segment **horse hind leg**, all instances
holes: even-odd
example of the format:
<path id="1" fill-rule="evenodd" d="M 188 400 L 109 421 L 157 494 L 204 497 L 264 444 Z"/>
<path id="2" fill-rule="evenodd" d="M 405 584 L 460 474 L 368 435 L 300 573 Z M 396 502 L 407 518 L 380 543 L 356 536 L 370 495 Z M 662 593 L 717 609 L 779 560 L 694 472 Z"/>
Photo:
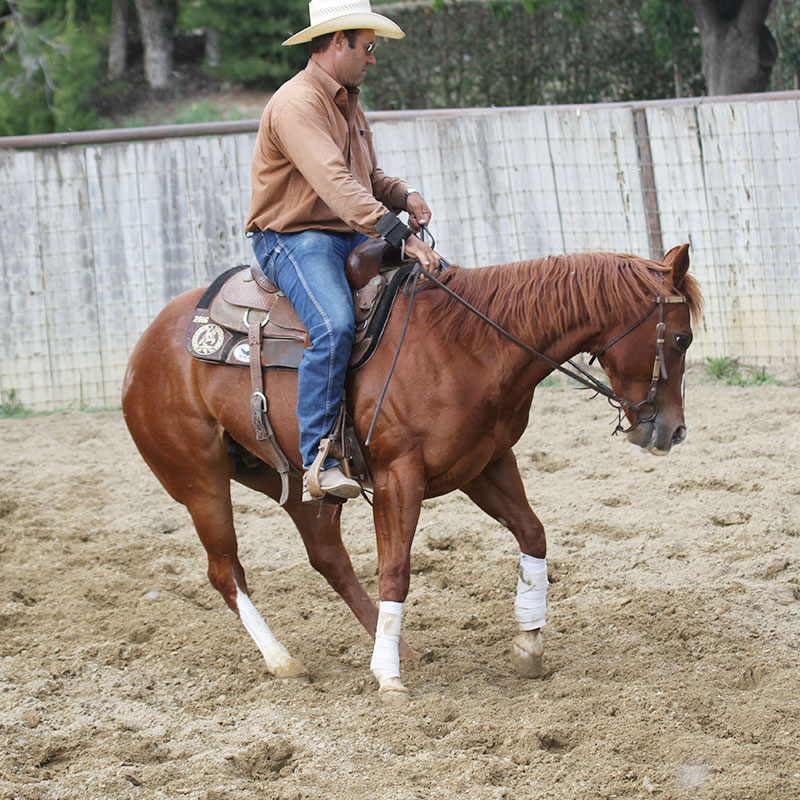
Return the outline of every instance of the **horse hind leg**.
<path id="1" fill-rule="evenodd" d="M 263 655 L 269 672 L 280 677 L 303 677 L 308 673 L 278 641 L 250 600 L 243 568 L 238 558 L 229 483 L 234 469 L 231 461 L 230 440 L 204 398 L 229 397 L 237 381 L 246 382 L 239 372 L 202 364 L 189 358 L 184 349 L 183 335 L 189 314 L 200 294 L 199 289 L 194 295 L 184 294 L 170 303 L 142 335 L 131 356 L 123 383 L 122 407 L 128 428 L 143 458 L 170 495 L 188 508 L 198 535 L 207 553 L 209 579 L 244 625 Z M 251 430 L 246 411 L 242 416 L 244 428 Z"/>
<path id="2" fill-rule="evenodd" d="M 187 507 L 208 557 L 208 577 L 212 585 L 219 591 L 229 608 L 237 615 L 263 655 L 268 671 L 279 678 L 307 678 L 307 671 L 278 640 L 252 602 L 248 590 L 244 570 L 239 560 L 230 491 L 230 467 L 227 439 L 210 435 L 199 437 L 196 431 L 182 431 L 183 436 L 153 435 L 152 429 L 148 429 L 149 438 L 139 435 L 137 443 L 149 466 L 173 498 Z M 204 445 L 191 452 L 183 450 L 186 441 L 202 441 Z M 191 472 L 186 470 L 187 462 L 193 465 Z"/>
<path id="3" fill-rule="evenodd" d="M 224 497 L 215 497 L 187 504 L 198 534 L 206 550 L 208 558 L 208 576 L 211 583 L 220 593 L 228 605 L 237 615 L 261 652 L 270 673 L 279 678 L 308 678 L 308 672 L 302 664 L 291 656 L 289 652 L 275 636 L 251 600 L 247 587 L 244 570 L 238 558 L 229 487 Z"/>

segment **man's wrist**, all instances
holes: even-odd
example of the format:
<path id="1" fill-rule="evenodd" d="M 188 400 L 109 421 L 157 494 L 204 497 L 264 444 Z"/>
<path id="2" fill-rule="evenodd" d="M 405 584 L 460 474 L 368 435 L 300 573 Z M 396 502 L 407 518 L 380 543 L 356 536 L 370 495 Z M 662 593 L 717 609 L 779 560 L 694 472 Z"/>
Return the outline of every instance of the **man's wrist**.
<path id="1" fill-rule="evenodd" d="M 390 212 L 388 212 L 379 219 L 376 225 L 376 231 L 380 237 L 395 248 L 400 248 L 401 244 L 411 236 L 413 232 L 411 228 L 404 224 L 397 216 Z"/>
<path id="2" fill-rule="evenodd" d="M 404 210 L 408 211 L 408 199 L 409 195 L 415 193 L 420 194 L 419 190 L 409 187 L 404 191 L 403 206 Z"/>

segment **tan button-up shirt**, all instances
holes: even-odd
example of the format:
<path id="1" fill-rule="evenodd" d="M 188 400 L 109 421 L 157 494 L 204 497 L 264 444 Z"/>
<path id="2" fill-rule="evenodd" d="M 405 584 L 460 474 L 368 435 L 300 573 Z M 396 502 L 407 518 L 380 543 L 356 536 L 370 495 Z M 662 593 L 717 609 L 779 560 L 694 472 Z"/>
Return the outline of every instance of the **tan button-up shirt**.
<path id="1" fill-rule="evenodd" d="M 311 59 L 306 68 L 282 86 L 270 99 L 261 117 L 252 166 L 252 193 L 246 231 L 271 229 L 280 232 L 296 232 L 308 229 L 320 229 L 341 232 L 357 231 L 375 237 L 375 223 L 389 210 L 402 210 L 405 182 L 385 175 L 377 166 L 371 135 L 357 92 L 349 92 Z"/>

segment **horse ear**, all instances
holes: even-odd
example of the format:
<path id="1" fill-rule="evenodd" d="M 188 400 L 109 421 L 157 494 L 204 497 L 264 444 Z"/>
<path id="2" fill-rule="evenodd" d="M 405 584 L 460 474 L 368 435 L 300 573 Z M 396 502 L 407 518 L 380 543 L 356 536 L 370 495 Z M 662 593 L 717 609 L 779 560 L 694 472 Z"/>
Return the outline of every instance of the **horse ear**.
<path id="1" fill-rule="evenodd" d="M 678 246 L 676 246 L 666 253 L 662 260 L 663 265 L 671 267 L 673 285 L 676 289 L 680 289 L 683 283 L 684 278 L 689 268 L 689 243 Z"/>

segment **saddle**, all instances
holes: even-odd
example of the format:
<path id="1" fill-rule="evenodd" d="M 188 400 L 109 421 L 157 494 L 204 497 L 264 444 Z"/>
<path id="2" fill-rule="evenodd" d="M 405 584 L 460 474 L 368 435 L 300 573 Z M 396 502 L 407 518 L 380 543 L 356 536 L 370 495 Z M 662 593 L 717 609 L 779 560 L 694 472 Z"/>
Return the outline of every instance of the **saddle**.
<path id="1" fill-rule="evenodd" d="M 250 398 L 251 414 L 258 442 L 267 461 L 282 475 L 281 506 L 288 497 L 288 474 L 297 470 L 282 450 L 269 421 L 264 369 L 297 369 L 308 341 L 308 333 L 301 320 L 279 288 L 266 278 L 255 259 L 249 266 L 239 265 L 220 275 L 207 289 L 193 312 L 185 334 L 185 346 L 191 357 L 208 362 L 249 367 L 253 392 Z M 367 362 L 376 349 L 387 323 L 398 290 L 414 263 L 403 263 L 397 250 L 381 240 L 368 240 L 353 251 L 347 263 L 346 271 L 354 302 L 355 338 L 349 365 L 350 370 L 357 369 Z M 369 480 L 369 475 L 345 407 L 344 397 L 336 426 L 330 437 L 333 446 L 331 455 L 340 459 L 346 471 L 362 483 Z"/>
<path id="2" fill-rule="evenodd" d="M 248 265 L 238 265 L 219 276 L 208 288 L 196 307 L 186 331 L 185 344 L 190 356 L 205 361 L 245 366 L 251 362 L 247 338 L 251 323 L 257 320 L 261 326 L 261 363 L 264 368 L 297 369 L 308 341 L 307 330 L 287 299 L 275 284 L 268 279 L 255 261 Z M 400 285 L 412 268 L 412 263 L 402 263 L 396 250 L 381 240 L 369 240 L 354 250 L 348 261 L 346 272 L 353 296 L 355 317 L 355 338 L 348 369 L 357 370 L 368 361 L 380 340 Z"/>

